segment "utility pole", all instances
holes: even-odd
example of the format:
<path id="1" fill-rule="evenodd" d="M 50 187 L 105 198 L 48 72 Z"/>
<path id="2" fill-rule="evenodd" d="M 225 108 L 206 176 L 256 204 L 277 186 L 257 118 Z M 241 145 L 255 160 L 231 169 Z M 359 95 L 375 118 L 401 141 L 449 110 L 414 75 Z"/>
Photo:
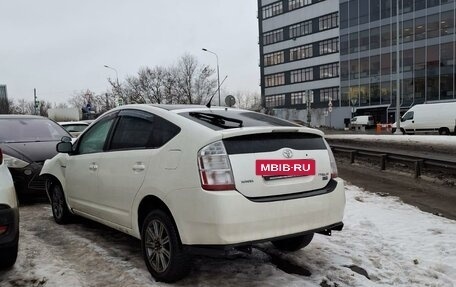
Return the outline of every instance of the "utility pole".
<path id="1" fill-rule="evenodd" d="M 37 115 L 37 108 L 39 107 L 39 103 L 37 99 L 36 90 L 36 88 L 34 88 L 34 115 Z"/>
<path id="2" fill-rule="evenodd" d="M 397 1 L 396 26 L 396 78 L 397 76 L 396 83 L 396 130 L 394 134 L 396 135 L 400 135 L 402 134 L 400 125 L 401 121 L 400 112 L 400 75 L 400 41 L 400 34 L 399 36 L 400 30 L 400 11 L 399 7 L 400 1 Z M 388 119 L 388 114 L 387 117 Z"/>

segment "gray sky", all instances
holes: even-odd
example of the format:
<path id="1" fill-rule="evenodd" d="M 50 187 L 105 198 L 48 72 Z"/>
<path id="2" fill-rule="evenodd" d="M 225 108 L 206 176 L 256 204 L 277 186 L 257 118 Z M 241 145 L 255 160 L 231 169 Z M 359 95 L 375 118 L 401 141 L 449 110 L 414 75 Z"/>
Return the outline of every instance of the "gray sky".
<path id="1" fill-rule="evenodd" d="M 102 66 L 108 65 L 117 69 L 120 82 L 128 75 L 134 75 L 141 66 L 170 65 L 176 63 L 178 58 L 186 53 L 196 56 L 201 64 L 208 64 L 216 68 L 216 59 L 214 55 L 201 51 L 202 47 L 216 52 L 219 57 L 221 81 L 228 74 L 227 82 L 222 86 L 225 90 L 234 91 L 259 92 L 259 77 L 258 26 L 256 17 L 257 1 L 251 0 L 123 0 L 96 0 L 74 1 L 52 0 L 29 1 L 21 0 L 0 0 L 0 84 L 6 84 L 9 98 L 16 100 L 23 98 L 33 100 L 33 88 L 37 89 L 38 97 L 43 100 L 59 103 L 64 102 L 77 91 L 89 89 L 97 93 L 104 92 L 109 87 L 107 77 L 115 79 L 115 72 Z"/>

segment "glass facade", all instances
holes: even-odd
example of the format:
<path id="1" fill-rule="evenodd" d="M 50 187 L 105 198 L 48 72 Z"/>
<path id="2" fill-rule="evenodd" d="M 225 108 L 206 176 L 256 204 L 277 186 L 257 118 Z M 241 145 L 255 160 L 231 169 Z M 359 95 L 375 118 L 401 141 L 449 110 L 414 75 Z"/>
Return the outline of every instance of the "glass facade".
<path id="1" fill-rule="evenodd" d="M 391 110 L 395 109 L 397 89 L 396 84 L 397 75 L 400 79 L 399 94 L 401 98 L 401 108 L 406 109 L 412 105 L 425 102 L 456 99 L 455 94 L 455 16 L 455 0 L 340 0 L 340 47 L 341 99 L 343 105 L 355 105 L 359 107 L 379 106 L 385 106 Z M 397 39 L 399 39 L 399 60 L 401 73 L 397 74 Z M 376 120 L 384 122 L 389 121 L 387 114 Z M 399 35 L 397 35 L 397 18 L 399 18 Z M 399 15 L 397 15 L 397 1 L 399 1 Z"/>

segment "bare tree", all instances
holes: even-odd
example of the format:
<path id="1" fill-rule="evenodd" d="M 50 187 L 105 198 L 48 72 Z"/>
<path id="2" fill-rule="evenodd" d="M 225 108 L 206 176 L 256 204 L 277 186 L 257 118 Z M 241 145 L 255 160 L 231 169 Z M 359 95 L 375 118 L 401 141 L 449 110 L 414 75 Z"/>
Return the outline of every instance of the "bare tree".
<path id="1" fill-rule="evenodd" d="M 242 92 L 238 91 L 233 94 L 236 99 L 236 107 L 244 109 L 259 111 L 261 110 L 261 97 L 259 93 L 255 92 Z"/>
<path id="2" fill-rule="evenodd" d="M 181 103 L 192 104 L 199 104 L 207 101 L 216 89 L 216 79 L 213 80 L 214 70 L 207 66 L 200 65 L 194 56 L 187 54 L 180 58 L 176 66 L 166 67 L 156 66 L 152 68 L 144 67 L 139 70 L 136 76 L 129 76 L 122 84 L 108 79 L 111 85 L 112 95 L 123 99 L 124 103 L 170 103 L 177 104 Z"/>
<path id="3" fill-rule="evenodd" d="M 52 108 L 52 103 L 50 102 L 41 101 L 40 104 L 38 112 L 39 112 L 39 115 L 46 117 L 48 117 L 48 109 Z"/>

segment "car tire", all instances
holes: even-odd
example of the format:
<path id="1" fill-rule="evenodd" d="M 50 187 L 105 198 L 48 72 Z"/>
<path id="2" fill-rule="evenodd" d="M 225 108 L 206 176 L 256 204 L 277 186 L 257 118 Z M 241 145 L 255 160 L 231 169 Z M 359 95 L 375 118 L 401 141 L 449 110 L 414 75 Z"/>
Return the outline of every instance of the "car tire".
<path id="1" fill-rule="evenodd" d="M 440 128 L 439 131 L 439 135 L 450 135 L 450 130 L 447 128 Z"/>
<path id="2" fill-rule="evenodd" d="M 70 222 L 72 216 L 68 208 L 63 191 L 63 190 L 60 184 L 53 184 L 51 188 L 51 193 L 50 195 L 52 211 L 55 222 L 59 224 L 66 224 Z"/>
<path id="3" fill-rule="evenodd" d="M 189 273 L 191 258 L 183 249 L 181 244 L 176 226 L 170 216 L 161 210 L 153 210 L 146 217 L 142 226 L 141 233 L 141 244 L 143 256 L 147 267 L 152 276 L 158 281 L 169 283 L 175 282 L 183 278 Z"/>
<path id="4" fill-rule="evenodd" d="M 5 269 L 10 267 L 14 265 L 16 261 L 18 252 L 18 241 L 16 240 L 13 246 L 6 247 L 0 248 L 0 252 L 1 256 L 0 257 L 0 269 Z"/>
<path id="5" fill-rule="evenodd" d="M 271 241 L 274 246 L 278 249 L 282 251 L 292 252 L 295 251 L 299 250 L 307 246 L 312 241 L 314 234 L 315 233 L 309 233 L 311 234 L 302 235 L 284 239 Z"/>

